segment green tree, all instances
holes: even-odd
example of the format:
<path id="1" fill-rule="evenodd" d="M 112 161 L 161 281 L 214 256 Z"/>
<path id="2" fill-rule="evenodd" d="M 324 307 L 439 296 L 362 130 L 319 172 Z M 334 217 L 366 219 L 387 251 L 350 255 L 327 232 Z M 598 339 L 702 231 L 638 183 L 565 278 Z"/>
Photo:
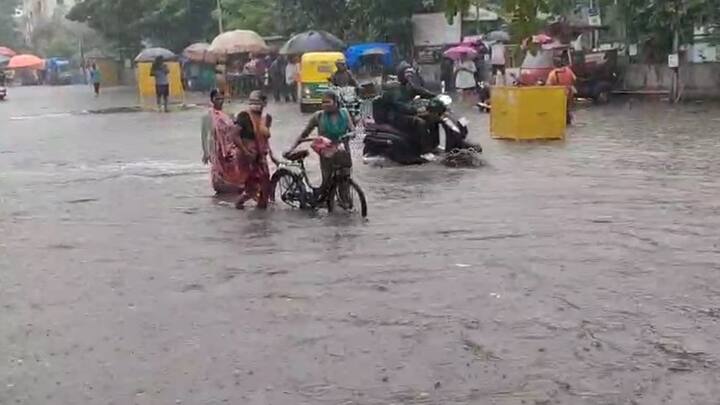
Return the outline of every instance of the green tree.
<path id="1" fill-rule="evenodd" d="M 20 5 L 20 0 L 0 0 L 0 45 L 15 48 L 20 48 L 22 45 L 21 37 L 14 16 L 15 9 Z"/>
<path id="2" fill-rule="evenodd" d="M 84 0 L 74 6 L 67 16 L 70 20 L 84 22 L 115 43 L 117 49 L 126 56 L 131 56 L 140 49 L 143 40 L 178 51 L 191 42 L 210 39 L 216 32 L 212 13 L 215 9 L 215 0 Z"/>
<path id="3" fill-rule="evenodd" d="M 618 0 L 619 13 L 624 16 L 628 40 L 632 42 L 644 44 L 644 58 L 649 62 L 663 62 L 667 54 L 673 50 L 674 34 L 677 29 L 678 35 L 678 44 L 692 43 L 694 38 L 693 32 L 695 27 L 702 26 L 718 27 L 720 23 L 720 0 L 653 0 L 649 2 L 641 0 Z M 716 28 L 713 40 L 720 32 Z"/>
<path id="4" fill-rule="evenodd" d="M 270 35 L 277 32 L 275 1 L 261 0 L 223 0 L 222 5 L 223 16 L 225 23 L 227 29 L 245 29 L 255 31 L 262 35 Z"/>

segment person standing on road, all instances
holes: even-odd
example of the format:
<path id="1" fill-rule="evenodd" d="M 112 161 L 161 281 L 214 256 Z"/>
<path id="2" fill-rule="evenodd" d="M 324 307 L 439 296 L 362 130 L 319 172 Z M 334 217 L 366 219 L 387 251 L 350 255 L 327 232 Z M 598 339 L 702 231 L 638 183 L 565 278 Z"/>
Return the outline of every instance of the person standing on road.
<path id="1" fill-rule="evenodd" d="M 492 45 L 491 50 L 491 59 L 492 69 L 493 83 L 497 85 L 505 85 L 506 67 L 506 54 L 505 45 L 499 41 Z M 498 74 L 502 75 L 499 84 L 497 78 Z"/>
<path id="2" fill-rule="evenodd" d="M 169 70 L 167 66 L 164 62 L 164 58 L 162 56 L 158 56 L 152 64 L 150 75 L 154 77 L 158 110 L 160 111 L 169 112 L 168 106 L 169 90 Z"/>
<path id="3" fill-rule="evenodd" d="M 574 97 L 576 92 L 575 83 L 577 79 L 575 74 L 571 68 L 565 64 L 562 57 L 558 57 L 553 60 L 555 68 L 549 73 L 546 81 L 546 85 L 551 86 L 564 86 L 566 90 L 566 101 L 567 99 L 566 118 L 567 124 L 571 124 L 573 119 L 572 110 L 574 103 Z"/>
<path id="4" fill-rule="evenodd" d="M 298 93 L 297 84 L 299 77 L 299 64 L 296 57 L 293 56 L 288 62 L 285 68 L 285 81 L 286 85 L 285 92 L 285 98 L 286 102 L 290 102 L 291 97 L 293 102 L 297 103 Z"/>
<path id="5" fill-rule="evenodd" d="M 250 93 L 248 102 L 249 109 L 238 114 L 236 124 L 239 131 L 234 133 L 234 142 L 240 153 L 239 164 L 247 170 L 247 176 L 243 191 L 236 205 L 236 209 L 244 209 L 246 202 L 252 199 L 257 200 L 257 209 L 266 209 L 271 196 L 272 190 L 268 157 L 272 160 L 275 165 L 279 165 L 279 160 L 275 157 L 271 149 L 269 140 L 271 135 L 270 130 L 272 123 L 272 117 L 263 111 L 267 105 L 267 98 L 259 89 Z"/>
<path id="6" fill-rule="evenodd" d="M 285 80 L 285 64 L 282 56 L 278 56 L 272 63 L 269 69 L 270 83 L 271 89 L 272 87 L 274 101 L 278 102 L 282 101 L 282 97 L 285 93 L 285 89 L 286 85 Z"/>
<path id="7" fill-rule="evenodd" d="M 95 97 L 98 97 L 100 94 L 101 82 L 102 78 L 100 70 L 94 62 L 91 67 L 89 72 L 91 81 L 93 86 Z"/>
<path id="8" fill-rule="evenodd" d="M 476 88 L 477 84 L 475 78 L 476 70 L 476 66 L 473 60 L 467 55 L 463 55 L 461 60 L 457 64 L 455 68 L 455 87 L 460 94 L 461 100 L 465 101 Z"/>
<path id="9" fill-rule="evenodd" d="M 241 193 L 247 178 L 247 172 L 243 170 L 239 162 L 239 152 L 233 142 L 233 137 L 237 129 L 231 117 L 222 110 L 225 100 L 223 93 L 217 89 L 213 89 L 210 94 L 211 108 L 202 120 L 201 144 L 203 153 L 202 160 L 203 164 L 210 164 L 211 180 L 212 186 L 217 194 L 237 194 Z"/>

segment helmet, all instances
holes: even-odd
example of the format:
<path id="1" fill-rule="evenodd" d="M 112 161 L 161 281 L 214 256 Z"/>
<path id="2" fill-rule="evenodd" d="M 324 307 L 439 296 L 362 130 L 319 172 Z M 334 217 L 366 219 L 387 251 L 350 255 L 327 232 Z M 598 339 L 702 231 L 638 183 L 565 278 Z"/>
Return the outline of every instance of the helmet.
<path id="1" fill-rule="evenodd" d="M 408 73 L 414 73 L 414 70 L 412 66 L 408 62 L 404 61 L 403 61 L 398 64 L 397 69 L 397 74 L 398 80 L 402 83 L 406 82 L 408 79 L 407 77 Z"/>

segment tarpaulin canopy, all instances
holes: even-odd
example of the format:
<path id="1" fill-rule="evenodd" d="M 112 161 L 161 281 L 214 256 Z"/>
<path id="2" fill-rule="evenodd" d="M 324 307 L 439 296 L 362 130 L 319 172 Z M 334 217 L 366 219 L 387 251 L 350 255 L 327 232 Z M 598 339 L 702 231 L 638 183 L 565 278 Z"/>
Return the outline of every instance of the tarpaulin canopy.
<path id="1" fill-rule="evenodd" d="M 394 58 L 396 45 L 391 43 L 365 43 L 349 46 L 345 52 L 348 65 L 351 69 L 359 69 L 363 57 L 371 55 L 382 55 L 383 65 L 387 68 L 392 68 L 395 62 Z"/>

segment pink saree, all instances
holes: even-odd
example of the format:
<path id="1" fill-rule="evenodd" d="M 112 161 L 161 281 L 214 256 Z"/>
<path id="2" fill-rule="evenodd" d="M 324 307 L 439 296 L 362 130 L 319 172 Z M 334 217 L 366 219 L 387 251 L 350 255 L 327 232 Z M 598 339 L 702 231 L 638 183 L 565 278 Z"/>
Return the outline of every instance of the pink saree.
<path id="1" fill-rule="evenodd" d="M 238 193 L 242 192 L 248 177 L 248 172 L 245 165 L 241 164 L 241 156 L 240 152 L 233 142 L 233 135 L 239 130 L 230 117 L 224 112 L 211 109 L 210 114 L 212 129 L 211 135 L 213 142 L 213 146 L 210 151 L 211 173 L 212 185 L 216 192 L 221 193 Z"/>

